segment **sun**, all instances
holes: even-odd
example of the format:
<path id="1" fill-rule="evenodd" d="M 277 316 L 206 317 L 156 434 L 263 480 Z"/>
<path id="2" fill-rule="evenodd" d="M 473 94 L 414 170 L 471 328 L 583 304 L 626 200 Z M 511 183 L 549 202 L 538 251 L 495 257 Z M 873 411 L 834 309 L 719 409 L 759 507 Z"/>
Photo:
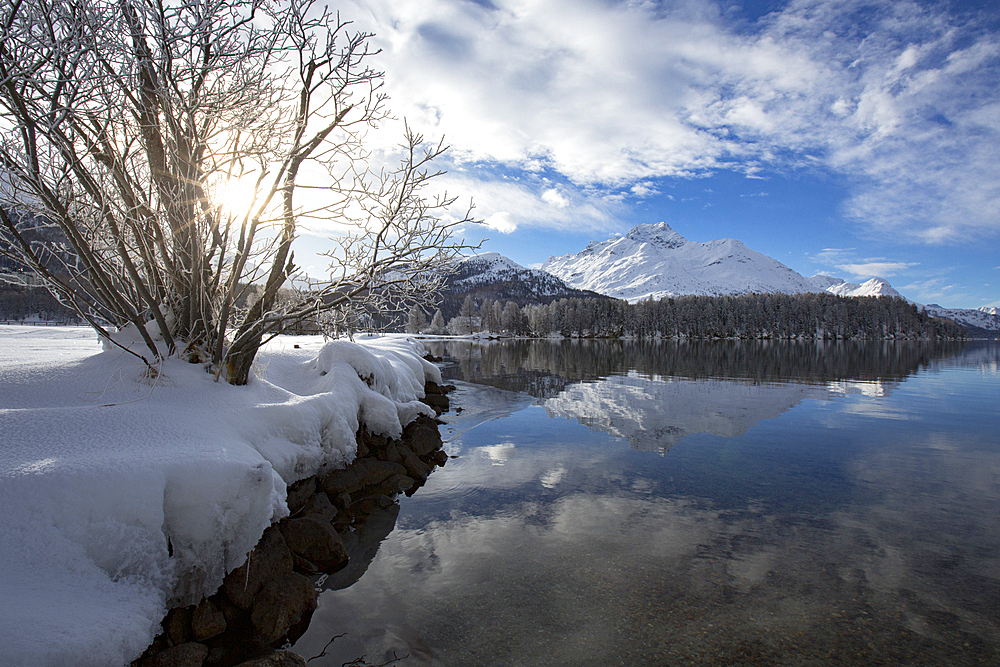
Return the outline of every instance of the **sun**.
<path id="1" fill-rule="evenodd" d="M 253 206 L 256 196 L 255 179 L 246 177 L 244 178 L 231 178 L 222 180 L 215 184 L 214 190 L 213 204 L 220 207 L 225 214 L 238 217 L 242 216 Z"/>

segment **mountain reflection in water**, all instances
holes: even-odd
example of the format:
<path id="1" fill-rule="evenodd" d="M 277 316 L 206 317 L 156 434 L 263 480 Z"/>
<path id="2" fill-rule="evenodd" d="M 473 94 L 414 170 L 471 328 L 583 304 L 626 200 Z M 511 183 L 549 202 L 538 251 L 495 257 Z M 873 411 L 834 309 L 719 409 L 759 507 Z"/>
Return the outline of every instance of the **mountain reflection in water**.
<path id="1" fill-rule="evenodd" d="M 452 362 L 444 371 L 459 384 L 444 431 L 453 460 L 411 498 L 402 499 L 396 528 L 385 538 L 364 576 L 348 588 L 324 593 L 310 629 L 294 648 L 307 657 L 317 654 L 332 635 L 348 632 L 315 665 L 339 665 L 364 653 L 372 664 L 407 654 L 403 665 L 779 664 L 784 665 L 903 664 L 1000 665 L 1000 380 L 1000 347 L 984 344 L 934 346 L 917 344 L 667 343 L 520 341 L 488 344 L 450 343 L 429 347 Z"/>

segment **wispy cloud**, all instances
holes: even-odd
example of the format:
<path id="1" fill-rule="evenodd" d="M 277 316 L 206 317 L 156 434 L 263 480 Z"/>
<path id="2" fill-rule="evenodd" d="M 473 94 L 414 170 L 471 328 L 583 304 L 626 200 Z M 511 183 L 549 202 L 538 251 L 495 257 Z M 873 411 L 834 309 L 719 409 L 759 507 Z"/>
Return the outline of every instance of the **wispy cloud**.
<path id="1" fill-rule="evenodd" d="M 865 0 L 795 0 L 752 25 L 735 24 L 710 0 L 690 0 L 669 8 L 656 3 L 601 3 L 584 0 L 496 0 L 486 3 L 440 0 L 370 0 L 343 11 L 377 33 L 394 111 L 429 132 L 446 134 L 459 164 L 493 164 L 525 171 L 557 174 L 582 192 L 594 187 L 621 200 L 626 193 L 641 198 L 655 179 L 694 176 L 725 168 L 756 177 L 762 170 L 820 166 L 848 176 L 852 184 L 845 212 L 876 233 L 887 232 L 930 244 L 1000 233 L 1000 97 L 994 76 L 1000 60 L 1000 37 L 969 20 L 949 16 L 940 4 Z M 526 224 L 550 224 L 553 219 L 519 215 Z M 566 211 L 590 200 L 567 198 Z"/>
<path id="2" fill-rule="evenodd" d="M 826 248 L 812 255 L 812 259 L 830 273 L 843 272 L 848 274 L 850 278 L 857 280 L 865 280 L 875 277 L 887 278 L 906 273 L 920 264 L 913 262 L 896 261 L 883 257 L 859 257 L 856 248 Z"/>
<path id="3" fill-rule="evenodd" d="M 853 277 L 866 279 L 874 277 L 880 277 L 885 278 L 894 276 L 918 264 L 914 263 L 877 261 L 869 261 L 862 263 L 838 264 L 836 268 L 848 273 Z"/>

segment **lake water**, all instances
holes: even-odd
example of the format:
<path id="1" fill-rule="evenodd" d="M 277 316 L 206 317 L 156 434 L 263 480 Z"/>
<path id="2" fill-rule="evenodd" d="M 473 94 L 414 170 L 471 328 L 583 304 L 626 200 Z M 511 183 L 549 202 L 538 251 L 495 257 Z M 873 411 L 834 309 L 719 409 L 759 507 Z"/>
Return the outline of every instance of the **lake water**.
<path id="1" fill-rule="evenodd" d="M 446 357 L 445 375 L 458 385 L 443 431 L 451 459 L 416 494 L 381 512 L 359 535 L 364 558 L 328 580 L 310 627 L 294 648 L 307 658 L 319 654 L 334 635 L 340 635 L 312 665 L 340 665 L 364 654 L 372 665 L 406 655 L 400 665 L 609 665 L 764 664 L 787 665 L 1000 665 L 1000 346 L 991 342 L 936 346 L 915 344 L 522 342 L 431 344 L 431 352 Z"/>

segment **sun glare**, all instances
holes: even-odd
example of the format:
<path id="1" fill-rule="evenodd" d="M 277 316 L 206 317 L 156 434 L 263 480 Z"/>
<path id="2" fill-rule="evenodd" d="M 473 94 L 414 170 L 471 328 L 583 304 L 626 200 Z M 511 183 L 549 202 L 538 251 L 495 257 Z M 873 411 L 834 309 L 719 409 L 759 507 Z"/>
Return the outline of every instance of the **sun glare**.
<path id="1" fill-rule="evenodd" d="M 255 180 L 251 178 L 233 178 L 219 182 L 215 187 L 214 203 L 222 208 L 224 213 L 235 216 L 243 216 L 253 204 L 255 193 Z"/>

